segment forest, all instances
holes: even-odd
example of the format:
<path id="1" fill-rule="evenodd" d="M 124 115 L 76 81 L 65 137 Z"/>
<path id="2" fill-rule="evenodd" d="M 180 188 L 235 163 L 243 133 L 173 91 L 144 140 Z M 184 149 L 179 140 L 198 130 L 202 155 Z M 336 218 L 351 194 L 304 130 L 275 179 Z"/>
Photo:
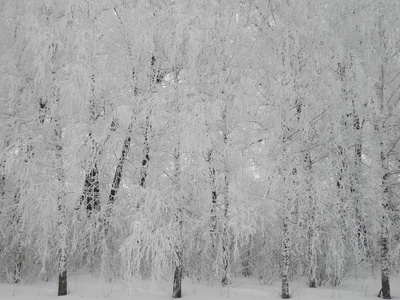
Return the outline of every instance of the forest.
<path id="1" fill-rule="evenodd" d="M 390 278 L 400 266 L 400 2 L 395 0 L 166 0 L 0 0 L 0 281 L 15 284 L 58 278 L 58 296 L 68 294 L 68 275 L 81 270 L 109 280 L 122 279 L 128 282 L 144 279 L 158 279 L 170 274 L 172 298 L 182 298 L 182 277 L 200 280 L 216 280 L 223 286 L 229 286 L 235 277 L 256 277 L 261 285 L 279 281 L 282 299 L 290 298 L 292 278 L 302 277 L 312 289 L 323 285 L 340 286 L 358 265 L 366 265 L 380 276 L 381 291 L 377 290 L 383 299 L 391 299 Z"/>

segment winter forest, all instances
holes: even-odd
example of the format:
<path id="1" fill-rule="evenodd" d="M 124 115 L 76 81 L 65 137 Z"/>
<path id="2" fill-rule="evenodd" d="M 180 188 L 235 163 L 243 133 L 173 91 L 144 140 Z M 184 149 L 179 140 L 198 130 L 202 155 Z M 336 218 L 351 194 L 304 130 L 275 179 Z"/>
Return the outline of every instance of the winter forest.
<path id="1" fill-rule="evenodd" d="M 131 281 L 168 278 L 170 286 L 169 297 L 185 297 L 184 278 L 228 286 L 238 277 L 252 277 L 261 285 L 278 284 L 281 299 L 292 297 L 291 281 L 300 278 L 309 288 L 338 287 L 362 268 L 380 278 L 373 296 L 391 299 L 390 282 L 400 269 L 400 2 L 395 0 L 185 0 L 0 0 L 0 282 L 16 284 L 55 280 L 54 295 L 67 295 L 69 274 L 87 272 L 108 281 L 119 279 Z"/>

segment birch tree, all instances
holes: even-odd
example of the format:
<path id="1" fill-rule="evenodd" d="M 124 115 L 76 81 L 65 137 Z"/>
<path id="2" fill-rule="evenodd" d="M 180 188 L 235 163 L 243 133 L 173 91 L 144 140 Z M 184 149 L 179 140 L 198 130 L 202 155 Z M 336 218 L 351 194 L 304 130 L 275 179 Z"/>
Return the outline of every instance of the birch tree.
<path id="1" fill-rule="evenodd" d="M 31 51 L 36 55 L 35 66 L 35 84 L 40 87 L 40 92 L 45 100 L 48 111 L 47 116 L 48 120 L 47 125 L 52 132 L 49 141 L 49 150 L 53 152 L 54 182 L 56 189 L 57 224 L 58 232 L 58 276 L 59 280 L 58 295 L 67 295 L 67 259 L 69 250 L 68 239 L 68 233 L 69 221 L 66 215 L 72 205 L 66 194 L 67 176 L 65 169 L 67 144 L 65 143 L 69 120 L 67 116 L 72 117 L 76 110 L 87 105 L 90 93 L 89 78 L 82 64 L 85 60 L 85 51 L 82 47 L 84 43 L 84 36 L 77 26 L 75 16 L 80 14 L 80 7 L 75 2 L 68 5 L 56 6 L 37 6 L 35 10 L 37 22 L 33 28 L 34 32 L 33 37 L 29 41 Z M 76 48 L 81 55 L 70 51 Z"/>
<path id="2" fill-rule="evenodd" d="M 389 35 L 387 19 L 384 17 L 384 13 L 382 10 L 378 22 L 379 51 L 381 56 L 380 67 L 376 68 L 380 71 L 379 81 L 377 83 L 377 108 L 375 123 L 374 125 L 380 137 L 378 140 L 381 160 L 379 174 L 382 181 L 380 194 L 382 207 L 381 224 L 381 275 L 382 287 L 381 291 L 383 299 L 391 299 L 389 276 L 390 276 L 389 269 L 390 253 L 389 218 L 392 208 L 392 194 L 390 184 L 391 169 L 390 164 L 390 160 L 400 138 L 393 131 L 394 127 L 398 126 L 398 120 L 392 120 L 391 116 L 398 110 L 398 106 L 399 100 L 393 99 L 399 84 L 395 83 L 395 91 L 390 85 L 393 81 L 389 81 L 392 75 L 391 70 L 388 66 L 389 61 L 396 59 L 397 47 L 391 46 L 399 41 L 392 41 L 393 37 Z"/>
<path id="3" fill-rule="evenodd" d="M 354 52 L 359 58 L 363 59 L 362 68 L 364 76 L 369 79 L 367 85 L 370 94 L 374 95 L 372 102 L 367 103 L 368 114 L 372 113 L 373 117 L 369 117 L 367 122 L 373 126 L 380 138 L 374 141 L 375 145 L 371 145 L 379 154 L 371 154 L 371 159 L 379 161 L 373 165 L 379 191 L 376 195 L 380 200 L 380 220 L 376 220 L 380 225 L 381 264 L 382 290 L 382 296 L 390 298 L 389 272 L 387 263 L 390 251 L 388 232 L 390 225 L 388 217 L 392 212 L 388 205 L 390 192 L 387 188 L 387 181 L 392 175 L 388 162 L 394 159 L 389 157 L 394 154 L 391 149 L 395 149 L 397 145 L 397 134 L 392 130 L 395 126 L 391 117 L 398 107 L 398 103 L 395 99 L 397 94 L 397 76 L 389 66 L 395 65 L 397 46 L 398 42 L 392 30 L 397 27 L 398 19 L 393 13 L 398 10 L 398 5 L 393 2 L 381 2 L 360 4 L 357 0 L 350 4 L 353 11 L 353 16 L 345 15 L 350 28 L 361 28 L 357 35 L 353 33 L 350 44 Z M 361 16 L 369 18 L 368 26 L 360 26 L 360 20 Z M 377 15 L 371 11 L 378 11 Z M 370 136 L 372 131 L 368 130 Z M 350 36 L 342 35 L 348 38 Z M 390 129 L 385 126 L 389 125 Z"/>

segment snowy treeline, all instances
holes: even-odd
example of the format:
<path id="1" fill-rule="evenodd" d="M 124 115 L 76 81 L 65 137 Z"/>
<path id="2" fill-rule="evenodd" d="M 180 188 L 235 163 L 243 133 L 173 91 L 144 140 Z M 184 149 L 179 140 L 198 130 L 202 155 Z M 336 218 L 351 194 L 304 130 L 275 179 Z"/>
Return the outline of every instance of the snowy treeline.
<path id="1" fill-rule="evenodd" d="M 180 298 L 182 275 L 200 279 L 218 279 L 226 286 L 234 276 L 257 276 L 262 284 L 282 280 L 282 298 L 290 298 L 289 282 L 293 277 L 306 276 L 310 288 L 327 283 L 338 286 L 359 263 L 364 262 L 381 271 L 383 298 L 390 298 L 389 272 L 400 264 L 399 192 L 400 150 L 400 3 L 395 0 L 306 1 L 262 0 L 166 0 L 30 1 L 1 0 L 0 9 L 0 279 L 17 283 L 59 276 L 59 295 L 67 294 L 67 272 L 85 269 L 109 279 L 123 277 L 127 279 L 158 278 L 172 274 L 173 297 Z"/>

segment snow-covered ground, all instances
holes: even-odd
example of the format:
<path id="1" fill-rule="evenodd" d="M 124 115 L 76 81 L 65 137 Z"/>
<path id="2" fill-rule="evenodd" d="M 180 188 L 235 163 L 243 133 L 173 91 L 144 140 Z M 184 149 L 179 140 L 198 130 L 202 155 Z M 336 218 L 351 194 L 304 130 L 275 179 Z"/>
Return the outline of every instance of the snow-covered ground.
<path id="1" fill-rule="evenodd" d="M 152 300 L 171 299 L 171 282 L 166 281 L 155 283 L 144 281 L 129 285 L 121 281 L 111 283 L 107 283 L 90 275 L 70 275 L 69 280 L 69 294 L 61 299 L 79 300 L 86 299 L 96 299 L 119 300 L 129 299 L 136 300 Z M 260 285 L 256 279 L 242 278 L 235 278 L 230 286 L 222 288 L 217 282 L 213 285 L 194 282 L 190 279 L 186 278 L 183 283 L 183 300 L 215 300 L 219 299 L 242 300 L 280 299 L 280 284 L 271 285 Z M 301 300 L 324 299 L 356 300 L 363 299 L 377 299 L 376 295 L 379 290 L 379 278 L 351 278 L 339 287 L 333 288 L 327 285 L 313 289 L 307 288 L 304 280 L 291 283 L 292 298 Z M 0 284 L 0 299 L 29 300 L 56 299 L 57 286 L 56 281 L 33 284 Z M 392 277 L 391 283 L 392 299 L 400 299 L 400 276 Z"/>

